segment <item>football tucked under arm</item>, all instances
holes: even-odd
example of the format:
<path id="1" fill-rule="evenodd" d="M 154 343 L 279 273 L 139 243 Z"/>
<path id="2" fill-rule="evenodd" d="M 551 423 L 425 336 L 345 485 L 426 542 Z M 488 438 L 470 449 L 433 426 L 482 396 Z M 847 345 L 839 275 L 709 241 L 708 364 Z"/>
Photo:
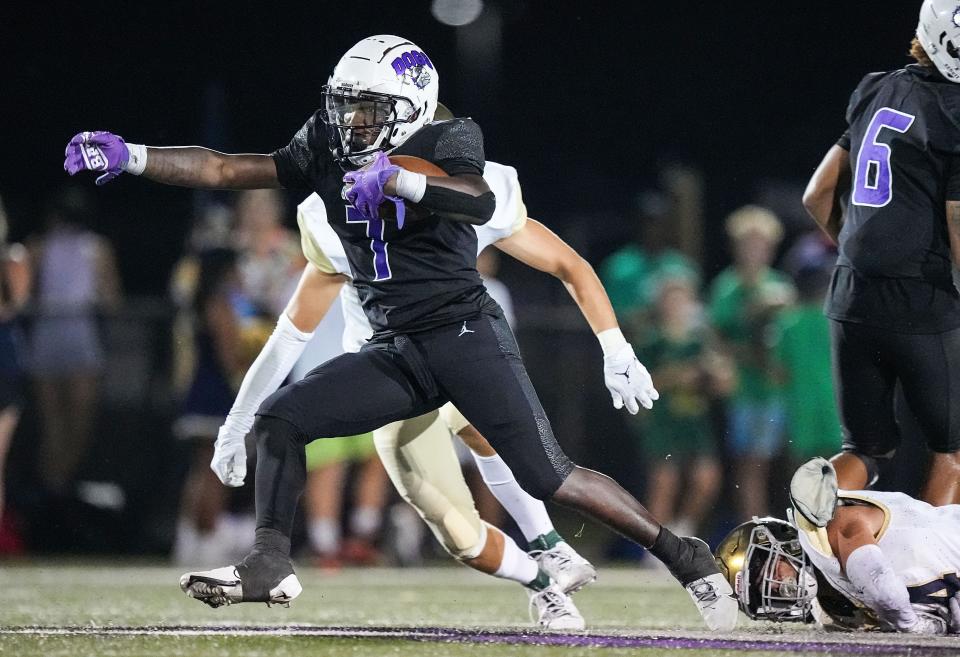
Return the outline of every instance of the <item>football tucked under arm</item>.
<path id="1" fill-rule="evenodd" d="M 393 193 L 403 199 L 409 211 L 413 210 L 413 218 L 421 218 L 435 212 L 447 219 L 478 225 L 484 224 L 492 217 L 496 203 L 495 196 L 481 176 L 474 174 L 464 174 L 451 177 L 439 166 L 421 158 L 400 155 L 389 157 L 390 163 L 399 167 L 396 179 L 387 182 L 384 188 L 385 194 Z"/>

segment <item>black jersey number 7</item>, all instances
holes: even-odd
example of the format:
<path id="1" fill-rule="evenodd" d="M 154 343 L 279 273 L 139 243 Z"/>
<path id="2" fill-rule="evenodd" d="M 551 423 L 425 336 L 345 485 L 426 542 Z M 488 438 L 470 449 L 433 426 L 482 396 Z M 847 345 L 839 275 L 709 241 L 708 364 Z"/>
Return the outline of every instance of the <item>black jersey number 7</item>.
<path id="1" fill-rule="evenodd" d="M 374 273 L 374 281 L 384 281 L 392 278 L 392 272 L 390 268 L 388 249 L 388 244 L 385 239 L 385 222 L 381 218 L 369 219 L 365 217 L 355 208 L 351 206 L 346 206 L 346 224 L 366 224 L 366 236 L 371 239 L 370 244 Z"/>

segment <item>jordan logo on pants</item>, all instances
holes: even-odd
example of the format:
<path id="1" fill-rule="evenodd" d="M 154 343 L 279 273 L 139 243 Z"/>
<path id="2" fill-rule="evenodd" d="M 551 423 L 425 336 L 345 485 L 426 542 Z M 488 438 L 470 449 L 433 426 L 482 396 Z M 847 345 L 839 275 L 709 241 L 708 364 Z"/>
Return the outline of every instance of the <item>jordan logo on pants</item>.
<path id="1" fill-rule="evenodd" d="M 460 332 L 457 337 L 460 337 L 467 333 L 475 333 L 475 331 L 471 330 L 466 327 L 466 321 L 464 321 Z"/>

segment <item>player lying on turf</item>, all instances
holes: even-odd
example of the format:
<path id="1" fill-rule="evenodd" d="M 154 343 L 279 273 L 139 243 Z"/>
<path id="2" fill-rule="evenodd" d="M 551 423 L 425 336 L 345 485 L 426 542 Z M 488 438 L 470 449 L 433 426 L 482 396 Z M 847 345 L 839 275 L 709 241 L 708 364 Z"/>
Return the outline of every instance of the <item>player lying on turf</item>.
<path id="1" fill-rule="evenodd" d="M 717 547 L 716 560 L 734 588 L 743 612 L 753 619 L 818 623 L 829 628 L 882 630 L 924 634 L 960 633 L 960 505 L 935 507 L 901 493 L 866 491 L 837 491 L 835 471 L 825 459 L 815 459 L 800 468 L 790 488 L 794 491 L 802 479 L 807 490 L 821 490 L 819 505 L 832 498 L 835 512 L 826 514 L 818 524 L 816 514 L 806 517 L 799 502 L 788 512 L 789 522 L 773 518 L 756 518 L 735 528 Z"/>
<path id="2" fill-rule="evenodd" d="M 522 491 L 506 464 L 450 403 L 439 411 L 391 424 L 373 432 L 378 452 L 397 490 L 420 513 L 444 548 L 455 557 L 478 570 L 537 587 L 543 582 L 536 562 L 565 595 L 593 580 L 597 571 L 557 535 L 543 503 Z M 246 472 L 245 436 L 253 425 L 256 408 L 283 382 L 339 291 L 345 319 L 344 351 L 357 352 L 374 333 L 362 310 L 356 290 L 349 282 L 351 274 L 341 244 L 333 236 L 322 200 L 314 194 L 300 205 L 298 215 L 304 253 L 310 263 L 274 334 L 248 372 L 239 395 L 219 435 L 211 467 L 225 485 L 242 485 Z M 491 243 L 536 268 L 554 273 L 570 286 L 591 324 L 600 329 L 602 345 L 619 328 L 601 285 L 589 265 L 543 225 L 527 218 L 515 170 L 488 161 L 483 175 L 498 199 L 492 219 L 477 228 L 478 252 Z M 487 481 L 537 552 L 537 562 L 523 554 L 508 536 L 480 521 L 450 441 L 450 431 L 466 436 Z M 584 624 L 573 603 L 559 597 L 554 586 L 541 591 L 530 589 L 542 625 L 555 629 L 576 629 Z M 611 394 L 627 398 L 630 409 L 638 409 L 637 398 L 643 391 L 612 382 Z M 606 360 L 605 368 L 621 370 Z M 628 345 L 630 362 L 635 357 Z"/>
<path id="3" fill-rule="evenodd" d="M 186 586 L 194 596 L 214 605 L 234 601 L 288 602 L 302 591 L 289 557 L 294 514 L 305 480 L 304 444 L 317 438 L 358 434 L 432 411 L 451 401 L 485 435 L 529 494 L 570 506 L 640 544 L 663 561 L 690 595 L 709 628 L 731 629 L 737 620 L 737 606 L 705 543 L 692 537 L 679 538 L 663 527 L 635 498 L 607 476 L 575 465 L 560 448 L 523 365 L 515 340 L 498 305 L 488 296 L 476 270 L 476 233 L 471 226 L 488 222 L 496 200 L 483 178 L 484 156 L 482 131 L 471 119 L 434 122 L 439 77 L 433 61 L 417 45 L 395 36 L 377 36 L 362 40 L 342 57 L 323 93 L 324 105 L 285 146 L 272 154 L 223 154 L 198 147 L 150 148 L 126 143 L 110 133 L 79 133 L 68 145 L 65 167 L 71 174 L 84 170 L 101 171 L 101 184 L 128 170 L 160 182 L 194 187 L 239 189 L 283 186 L 315 192 L 323 199 L 332 229 L 341 243 L 374 337 L 358 352 L 345 354 L 321 365 L 302 380 L 278 390 L 259 407 L 252 432 L 258 444 L 255 494 L 257 522 L 255 549 L 240 563 L 189 577 Z M 440 166 L 449 176 L 428 176 L 404 171 L 388 161 L 385 152 L 424 158 Z M 635 359 L 616 375 L 627 382 L 641 380 L 640 364 Z M 380 207 L 389 200 L 396 206 L 395 220 L 380 216 Z M 419 216 L 405 222 L 405 201 L 416 204 Z M 651 386 L 640 401 L 649 407 L 657 395 Z"/>

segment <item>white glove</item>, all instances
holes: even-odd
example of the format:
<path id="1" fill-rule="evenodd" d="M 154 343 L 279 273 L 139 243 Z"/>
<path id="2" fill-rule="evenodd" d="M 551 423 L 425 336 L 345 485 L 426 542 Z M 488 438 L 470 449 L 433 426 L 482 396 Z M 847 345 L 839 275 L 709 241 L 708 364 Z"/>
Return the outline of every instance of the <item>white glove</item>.
<path id="1" fill-rule="evenodd" d="M 611 394 L 614 407 L 619 410 L 625 406 L 630 414 L 637 414 L 640 406 L 650 410 L 655 400 L 659 399 L 659 394 L 654 386 L 650 375 L 646 368 L 638 360 L 631 345 L 626 343 L 604 357 L 604 376 L 605 384 Z"/>
<path id="2" fill-rule="evenodd" d="M 239 487 L 243 485 L 247 470 L 246 461 L 245 436 L 229 429 L 226 425 L 222 425 L 219 430 L 214 453 L 210 466 L 213 471 L 224 485 L 231 487 Z"/>
<path id="3" fill-rule="evenodd" d="M 235 401 L 224 423 L 220 428 L 215 445 L 215 451 L 210 466 L 223 484 L 233 487 L 242 486 L 246 473 L 246 455 L 244 439 L 253 426 L 255 413 L 263 401 L 279 387 L 303 352 L 313 334 L 298 330 L 285 313 L 281 313 L 275 329 L 245 376 Z"/>

